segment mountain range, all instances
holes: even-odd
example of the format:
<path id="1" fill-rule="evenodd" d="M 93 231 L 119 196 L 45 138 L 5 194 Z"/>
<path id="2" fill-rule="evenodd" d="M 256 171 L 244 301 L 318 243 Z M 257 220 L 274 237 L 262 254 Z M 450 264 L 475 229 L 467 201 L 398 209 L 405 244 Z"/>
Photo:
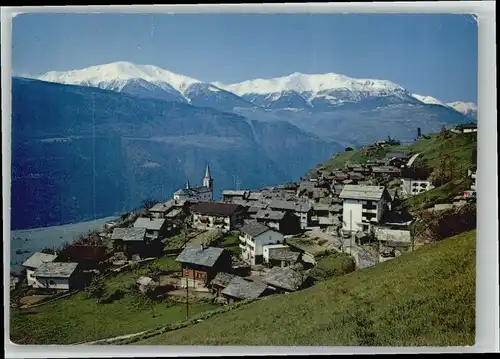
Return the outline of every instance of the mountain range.
<path id="1" fill-rule="evenodd" d="M 296 180 L 308 170 L 347 146 L 356 146 L 389 136 L 403 141 L 413 141 L 419 127 L 423 133 L 438 131 L 441 127 L 470 122 L 469 104 L 437 104 L 413 94 L 397 84 L 385 80 L 357 79 L 335 74 L 310 75 L 297 73 L 281 78 L 251 80 L 236 84 L 207 83 L 153 66 L 119 62 L 67 72 L 51 72 L 32 78 L 12 78 L 12 229 L 42 226 L 111 215 L 135 207 L 145 198 L 167 199 L 188 180 L 195 185 L 200 182 L 206 162 L 210 163 L 214 179 L 215 197 L 219 198 L 221 189 L 235 188 L 237 182 L 243 188 L 256 188 Z"/>

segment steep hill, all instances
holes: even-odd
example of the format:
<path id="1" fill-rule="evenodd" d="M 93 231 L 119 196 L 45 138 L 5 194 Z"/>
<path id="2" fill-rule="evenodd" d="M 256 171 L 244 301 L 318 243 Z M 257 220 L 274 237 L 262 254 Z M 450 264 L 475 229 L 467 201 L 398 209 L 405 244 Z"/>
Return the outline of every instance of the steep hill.
<path id="1" fill-rule="evenodd" d="M 211 318 L 198 324 L 143 340 L 133 344 L 166 345 L 260 345 L 399 346 L 434 346 L 473 345 L 475 337 L 475 244 L 476 232 L 472 231 L 449 238 L 379 265 L 320 283 L 306 290 L 286 295 L 270 297 Z"/>

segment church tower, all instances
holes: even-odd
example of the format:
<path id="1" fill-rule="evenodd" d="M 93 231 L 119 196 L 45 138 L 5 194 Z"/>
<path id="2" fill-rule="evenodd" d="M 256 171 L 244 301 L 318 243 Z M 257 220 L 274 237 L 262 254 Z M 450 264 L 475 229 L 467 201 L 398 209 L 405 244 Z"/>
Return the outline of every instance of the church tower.
<path id="1" fill-rule="evenodd" d="M 205 172 L 205 175 L 203 179 L 203 186 L 209 188 L 212 192 L 213 188 L 213 180 L 211 177 L 210 169 L 208 163 L 207 164 Z"/>

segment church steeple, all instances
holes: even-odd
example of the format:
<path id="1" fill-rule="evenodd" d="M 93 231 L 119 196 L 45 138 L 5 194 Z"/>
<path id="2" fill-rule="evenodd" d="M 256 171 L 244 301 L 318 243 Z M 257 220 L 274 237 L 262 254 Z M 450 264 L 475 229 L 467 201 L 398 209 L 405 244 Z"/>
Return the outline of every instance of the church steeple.
<path id="1" fill-rule="evenodd" d="M 213 186 L 213 180 L 211 177 L 210 168 L 208 163 L 207 163 L 205 171 L 205 175 L 203 179 L 203 186 L 208 188 L 212 190 Z"/>
<path id="2" fill-rule="evenodd" d="M 188 179 L 186 182 L 186 189 L 190 189 L 190 183 Z"/>

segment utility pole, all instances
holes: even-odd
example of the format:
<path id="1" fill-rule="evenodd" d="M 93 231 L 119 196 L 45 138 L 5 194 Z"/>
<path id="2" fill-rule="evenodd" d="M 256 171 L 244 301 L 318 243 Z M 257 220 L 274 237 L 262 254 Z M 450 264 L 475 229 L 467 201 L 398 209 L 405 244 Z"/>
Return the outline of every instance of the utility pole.
<path id="1" fill-rule="evenodd" d="M 352 255 L 352 210 L 350 210 L 350 241 L 349 254 Z"/>
<path id="2" fill-rule="evenodd" d="M 189 317 L 189 306 L 188 295 L 189 279 L 190 278 L 186 277 L 186 319 L 190 318 Z"/>

